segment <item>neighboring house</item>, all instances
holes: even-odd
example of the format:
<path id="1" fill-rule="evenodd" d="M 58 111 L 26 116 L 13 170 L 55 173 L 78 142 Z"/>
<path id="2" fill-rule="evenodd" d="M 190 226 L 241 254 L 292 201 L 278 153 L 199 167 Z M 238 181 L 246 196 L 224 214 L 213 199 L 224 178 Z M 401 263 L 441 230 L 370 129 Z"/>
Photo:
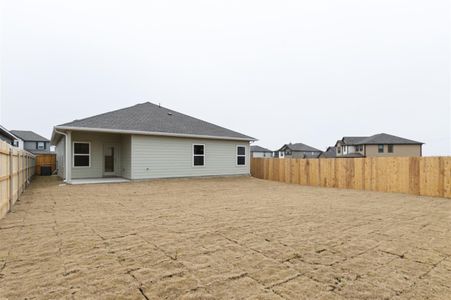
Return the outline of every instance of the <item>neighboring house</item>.
<path id="1" fill-rule="evenodd" d="M 0 140 L 5 142 L 9 144 L 14 146 L 19 147 L 19 143 L 21 142 L 19 138 L 13 134 L 13 133 L 2 126 L 0 124 Z M 22 147 L 21 149 L 23 149 Z"/>
<path id="2" fill-rule="evenodd" d="M 320 158 L 336 158 L 336 148 L 333 146 L 329 146 L 331 147 L 328 147 L 326 151 L 321 153 L 319 157 Z"/>
<path id="3" fill-rule="evenodd" d="M 336 143 L 336 157 L 359 157 L 404 156 L 422 156 L 422 146 L 424 143 L 403 138 L 383 133 L 367 137 L 344 137 Z"/>
<path id="4" fill-rule="evenodd" d="M 129 179 L 139 179 L 223 175 L 250 175 L 250 141 L 256 140 L 251 137 L 183 114 L 151 103 L 147 102 L 134 106 L 55 126 L 52 135 L 52 145 L 56 145 L 58 175 L 70 183 L 72 179 L 115 177 L 123 177 Z"/>
<path id="5" fill-rule="evenodd" d="M 12 133 L 23 141 L 23 149 L 24 149 L 34 154 L 46 154 L 50 152 L 50 141 L 46 138 L 32 131 L 16 130 L 11 130 Z"/>
<path id="6" fill-rule="evenodd" d="M 269 158 L 273 156 L 273 151 L 257 145 L 252 145 L 254 146 L 251 146 L 250 150 L 253 158 Z"/>
<path id="7" fill-rule="evenodd" d="M 294 143 L 296 144 L 288 143 L 290 144 L 286 144 L 279 149 L 276 153 L 276 157 L 283 158 L 285 157 L 290 158 L 318 158 L 322 152 L 321 150 L 315 148 L 302 143 Z"/>

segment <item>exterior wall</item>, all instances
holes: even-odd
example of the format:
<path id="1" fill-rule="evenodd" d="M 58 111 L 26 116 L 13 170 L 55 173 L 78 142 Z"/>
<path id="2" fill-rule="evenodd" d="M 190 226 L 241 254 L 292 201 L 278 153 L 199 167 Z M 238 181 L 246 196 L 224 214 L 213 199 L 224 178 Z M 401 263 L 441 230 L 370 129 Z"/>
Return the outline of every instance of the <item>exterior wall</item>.
<path id="1" fill-rule="evenodd" d="M 20 139 L 18 139 L 13 142 L 15 142 L 17 146 L 16 147 L 23 150 L 24 148 L 24 141 Z"/>
<path id="2" fill-rule="evenodd" d="M 292 151 L 292 154 L 290 155 L 285 155 L 286 158 L 313 158 L 318 156 L 322 153 L 320 152 L 315 152 L 307 151 L 309 152 L 299 151 Z"/>
<path id="3" fill-rule="evenodd" d="M 131 168 L 131 154 L 132 152 L 131 135 L 123 135 L 121 139 L 121 144 L 122 142 L 121 149 L 121 159 L 122 173 L 122 177 L 129 179 L 131 179 L 132 175 Z"/>
<path id="4" fill-rule="evenodd" d="M 13 140 L 8 137 L 1 134 L 0 135 L 0 140 L 5 142 L 10 145 L 11 145 L 12 141 Z"/>
<path id="5" fill-rule="evenodd" d="M 369 157 L 376 157 L 403 156 L 410 156 L 417 157 L 421 156 L 421 150 L 422 146 L 420 145 L 394 145 L 393 153 L 388 153 L 388 145 L 385 145 L 384 149 L 384 153 L 378 153 L 378 145 L 365 145 L 366 151 L 366 156 Z"/>
<path id="6" fill-rule="evenodd" d="M 336 145 L 336 156 L 339 157 L 337 156 L 342 156 L 343 154 L 343 146 L 341 142 L 339 140 Z M 340 153 L 339 151 L 340 149 Z"/>
<path id="7" fill-rule="evenodd" d="M 270 152 L 252 152 L 252 157 L 257 158 L 268 158 L 272 157 L 272 153 Z"/>
<path id="8" fill-rule="evenodd" d="M 119 148 L 118 159 L 114 162 L 116 163 L 115 168 L 117 171 L 117 176 L 122 176 L 122 169 L 121 162 L 123 153 L 121 153 L 121 148 L 122 136 L 117 134 L 100 133 L 75 131 L 72 134 L 71 146 L 75 141 L 84 142 L 90 142 L 91 146 L 91 152 L 90 167 L 73 167 L 73 145 L 71 151 L 72 157 L 70 158 L 72 167 L 71 168 L 71 179 L 84 178 L 101 178 L 104 174 L 104 144 L 118 144 Z"/>
<path id="9" fill-rule="evenodd" d="M 138 135 L 133 135 L 131 148 L 132 152 L 132 179 L 162 178 L 219 175 L 246 175 L 250 174 L 250 158 L 249 160 L 250 149 L 249 142 L 243 141 L 232 141 L 205 139 L 197 139 L 170 137 L 162 137 Z M 193 144 L 205 144 L 205 166 L 193 166 Z M 246 146 L 246 166 L 237 166 L 236 161 L 236 146 L 241 145 Z"/>
<path id="10" fill-rule="evenodd" d="M 44 151 L 50 151 L 50 142 L 45 142 L 45 148 L 46 149 L 42 150 L 37 149 L 37 142 L 35 141 L 25 141 L 23 146 L 25 150 L 31 151 L 35 150 Z"/>
<path id="11" fill-rule="evenodd" d="M 60 178 L 65 179 L 65 137 L 63 136 L 57 144 L 55 149 L 56 155 L 56 160 L 57 174 Z"/>

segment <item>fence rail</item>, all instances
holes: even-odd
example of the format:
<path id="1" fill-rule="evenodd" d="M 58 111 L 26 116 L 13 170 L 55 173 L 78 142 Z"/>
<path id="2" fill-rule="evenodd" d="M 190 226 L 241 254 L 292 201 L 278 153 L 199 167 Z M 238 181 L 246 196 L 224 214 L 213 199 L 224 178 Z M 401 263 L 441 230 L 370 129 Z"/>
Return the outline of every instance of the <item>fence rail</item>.
<path id="1" fill-rule="evenodd" d="M 451 157 L 391 157 L 389 158 L 349 158 L 327 159 L 288 159 L 266 158 L 253 158 L 251 162 L 251 173 L 253 177 L 269 180 L 312 186 L 352 189 L 386 192 L 398 192 L 419 195 L 451 198 Z"/>
<path id="2" fill-rule="evenodd" d="M 8 211 L 10 211 L 12 207 L 19 198 L 28 185 L 31 178 L 34 174 L 35 157 L 29 152 L 15 148 L 0 140 L 0 219 L 4 217 Z"/>
<path id="3" fill-rule="evenodd" d="M 37 154 L 35 158 L 35 175 L 41 176 L 41 167 L 50 167 L 52 173 L 55 171 L 56 167 L 56 154 L 54 153 L 50 153 L 46 154 Z"/>

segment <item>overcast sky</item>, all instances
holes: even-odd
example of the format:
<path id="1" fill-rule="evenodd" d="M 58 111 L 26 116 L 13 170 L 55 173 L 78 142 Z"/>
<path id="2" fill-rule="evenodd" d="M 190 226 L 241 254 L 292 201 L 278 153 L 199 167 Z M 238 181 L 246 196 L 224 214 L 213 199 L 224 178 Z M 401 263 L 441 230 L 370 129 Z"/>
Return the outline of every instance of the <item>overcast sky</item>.
<path id="1" fill-rule="evenodd" d="M 371 0 L 215 1 L 93 1 L 36 1 L 4 0 L 1 7 L 1 86 L 0 123 L 9 129 L 32 130 L 49 138 L 54 125 L 143 102 L 149 101 L 258 138 L 257 144 L 274 149 L 288 142 L 302 142 L 324 150 L 343 136 L 362 136 L 385 132 L 425 142 L 424 153 L 428 155 L 451 155 L 450 63 L 451 9 L 449 0 Z"/>

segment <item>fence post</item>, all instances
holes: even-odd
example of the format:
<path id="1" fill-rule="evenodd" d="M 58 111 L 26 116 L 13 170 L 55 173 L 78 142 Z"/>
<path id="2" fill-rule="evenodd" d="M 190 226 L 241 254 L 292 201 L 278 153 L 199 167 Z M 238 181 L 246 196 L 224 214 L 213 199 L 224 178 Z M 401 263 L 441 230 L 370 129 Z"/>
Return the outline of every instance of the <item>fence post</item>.
<path id="1" fill-rule="evenodd" d="M 12 209 L 13 203 L 13 149 L 9 148 L 9 172 L 10 178 L 9 197 L 9 211 L 13 210 Z"/>

